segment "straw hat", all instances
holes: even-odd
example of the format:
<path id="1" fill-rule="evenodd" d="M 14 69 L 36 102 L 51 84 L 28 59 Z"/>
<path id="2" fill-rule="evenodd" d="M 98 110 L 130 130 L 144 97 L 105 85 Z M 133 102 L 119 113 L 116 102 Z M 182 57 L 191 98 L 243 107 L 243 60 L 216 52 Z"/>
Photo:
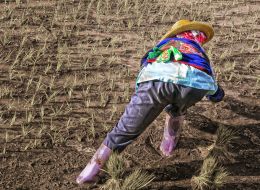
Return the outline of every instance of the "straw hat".
<path id="1" fill-rule="evenodd" d="M 213 38 L 214 34 L 214 31 L 211 25 L 207 24 L 203 22 L 192 21 L 186 20 L 179 20 L 172 26 L 171 30 L 170 30 L 163 36 L 161 40 L 165 39 L 166 38 L 170 37 L 174 35 L 176 35 L 182 32 L 192 30 L 197 30 L 203 32 L 207 37 L 206 41 L 204 43 L 208 42 L 209 41 Z"/>

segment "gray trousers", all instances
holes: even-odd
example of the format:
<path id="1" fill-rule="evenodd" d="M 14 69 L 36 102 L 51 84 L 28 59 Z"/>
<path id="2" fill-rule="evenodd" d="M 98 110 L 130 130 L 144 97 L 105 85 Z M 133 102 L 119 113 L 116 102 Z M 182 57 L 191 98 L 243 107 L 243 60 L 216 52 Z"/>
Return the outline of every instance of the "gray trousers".
<path id="1" fill-rule="evenodd" d="M 132 96 L 129 104 L 127 105 L 123 114 L 118 122 L 111 132 L 108 133 L 103 143 L 111 149 L 120 152 L 124 150 L 126 146 L 132 143 L 159 115 L 163 110 L 170 114 L 171 116 L 175 117 L 180 116 L 185 114 L 187 109 L 199 101 L 205 96 L 208 91 L 206 90 L 197 89 L 185 86 L 172 83 L 168 83 L 159 81 L 147 81 L 139 84 L 139 88 Z"/>

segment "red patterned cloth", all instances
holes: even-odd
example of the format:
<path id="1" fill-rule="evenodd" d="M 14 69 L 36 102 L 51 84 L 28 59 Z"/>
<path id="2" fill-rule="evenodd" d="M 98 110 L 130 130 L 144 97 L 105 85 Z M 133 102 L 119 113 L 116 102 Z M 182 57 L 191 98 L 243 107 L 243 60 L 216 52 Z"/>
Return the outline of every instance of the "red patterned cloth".
<path id="1" fill-rule="evenodd" d="M 192 30 L 193 31 L 189 31 L 183 32 L 177 35 L 178 38 L 184 38 L 195 41 L 201 45 L 202 45 L 203 42 L 206 41 L 207 37 L 206 36 L 203 32 Z"/>
<path id="2" fill-rule="evenodd" d="M 203 32 L 192 30 L 193 31 L 189 31 L 183 32 L 177 35 L 176 37 L 180 38 L 184 38 L 195 41 L 196 42 L 201 45 L 202 45 L 203 42 L 206 41 L 207 37 L 206 36 Z M 180 43 L 183 45 L 181 45 L 179 50 L 184 53 L 193 53 L 198 54 L 202 56 L 202 55 L 197 49 L 190 45 L 185 43 Z"/>

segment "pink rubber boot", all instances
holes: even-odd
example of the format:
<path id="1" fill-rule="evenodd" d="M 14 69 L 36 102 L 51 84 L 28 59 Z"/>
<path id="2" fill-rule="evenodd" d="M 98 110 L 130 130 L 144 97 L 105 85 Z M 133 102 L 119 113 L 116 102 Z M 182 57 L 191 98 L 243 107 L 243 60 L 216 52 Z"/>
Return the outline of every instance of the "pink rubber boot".
<path id="1" fill-rule="evenodd" d="M 178 142 L 180 134 L 184 119 L 184 116 L 175 117 L 175 118 L 168 115 L 166 117 L 165 125 L 162 142 L 161 141 L 160 149 L 163 155 L 169 157 L 167 156 L 171 156 Z"/>
<path id="2" fill-rule="evenodd" d="M 95 182 L 95 181 L 100 170 L 108 159 L 112 152 L 112 150 L 103 144 L 101 144 L 101 145 L 96 152 L 90 161 L 84 169 L 77 178 L 76 181 L 78 184 L 82 184 L 86 182 L 86 183 Z"/>

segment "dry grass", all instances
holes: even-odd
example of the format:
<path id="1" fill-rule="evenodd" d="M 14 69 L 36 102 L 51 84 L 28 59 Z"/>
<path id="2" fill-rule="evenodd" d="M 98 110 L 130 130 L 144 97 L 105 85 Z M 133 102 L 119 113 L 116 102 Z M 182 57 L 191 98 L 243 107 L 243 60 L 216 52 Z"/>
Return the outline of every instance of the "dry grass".
<path id="1" fill-rule="evenodd" d="M 191 180 L 192 186 L 193 189 L 198 190 L 214 189 L 218 189 L 222 187 L 225 183 L 225 180 L 228 175 L 229 175 L 227 171 L 221 166 L 219 164 L 216 159 L 212 157 L 207 157 L 203 162 L 203 164 L 200 170 L 200 172 L 198 176 L 193 176 Z"/>
<path id="2" fill-rule="evenodd" d="M 152 182 L 155 177 L 153 175 L 143 172 L 139 169 L 136 170 L 128 176 L 125 179 L 122 184 L 121 190 L 138 190 L 143 188 L 147 186 Z"/>
<path id="3" fill-rule="evenodd" d="M 109 159 L 106 165 L 107 170 L 105 170 L 109 175 L 110 176 L 106 183 L 102 186 L 102 189 L 107 190 L 116 190 L 114 189 L 121 190 L 138 190 L 148 186 L 152 181 L 154 178 L 154 176 L 145 172 L 143 172 L 139 169 L 134 170 L 134 171 L 126 176 L 125 171 L 125 166 L 123 158 L 119 155 L 115 153 L 113 153 Z"/>
<path id="4" fill-rule="evenodd" d="M 214 143 L 210 148 L 209 155 L 207 156 L 211 156 L 219 160 L 220 161 L 222 161 L 226 159 L 231 160 L 233 160 L 232 157 L 231 153 L 228 150 L 230 143 L 239 137 L 237 136 L 238 132 L 239 131 L 229 127 L 220 126 L 217 131 L 216 135 L 216 139 Z"/>
<path id="5" fill-rule="evenodd" d="M 217 131 L 216 134 L 216 139 L 213 145 L 211 147 L 210 145 L 210 150 L 201 167 L 200 172 L 198 176 L 193 176 L 191 180 L 192 186 L 193 189 L 198 190 L 214 189 L 218 189 L 224 186 L 226 178 L 229 174 L 226 170 L 220 163 L 222 163 L 224 159 L 227 159 L 232 160 L 232 157 L 229 151 L 228 152 L 228 147 L 233 140 L 237 139 L 237 135 L 238 131 L 229 127 L 220 126 Z"/>

